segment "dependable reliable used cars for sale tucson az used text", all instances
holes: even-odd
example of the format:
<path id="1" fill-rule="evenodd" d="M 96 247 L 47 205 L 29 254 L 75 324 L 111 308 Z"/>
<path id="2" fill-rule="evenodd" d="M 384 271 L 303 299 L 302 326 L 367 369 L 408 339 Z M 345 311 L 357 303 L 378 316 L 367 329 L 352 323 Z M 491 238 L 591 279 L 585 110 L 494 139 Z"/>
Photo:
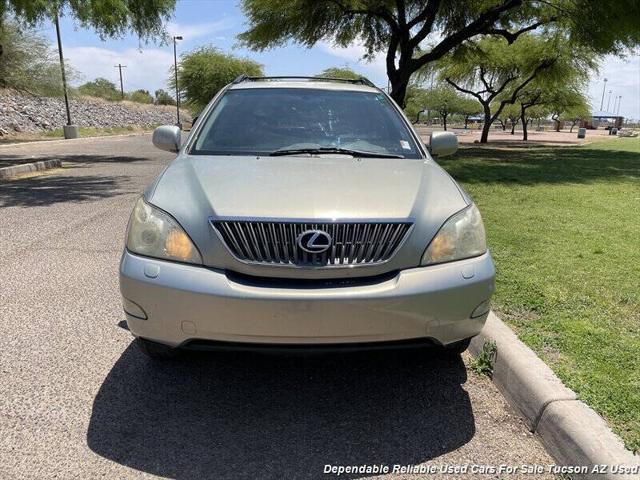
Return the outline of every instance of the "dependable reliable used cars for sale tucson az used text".
<path id="1" fill-rule="evenodd" d="M 154 357 L 172 356 L 182 348 L 294 346 L 372 347 L 421 343 L 454 354 L 462 352 L 485 323 L 494 286 L 494 265 L 486 246 L 485 231 L 479 211 L 468 195 L 432 158 L 455 153 L 458 139 L 449 132 L 434 133 L 425 147 L 401 110 L 389 96 L 366 79 L 348 80 L 294 77 L 240 77 L 218 93 L 200 115 L 184 143 L 177 126 L 161 126 L 153 133 L 153 144 L 178 155 L 137 200 L 129 222 L 120 269 L 120 285 L 128 326 L 144 352 Z"/>

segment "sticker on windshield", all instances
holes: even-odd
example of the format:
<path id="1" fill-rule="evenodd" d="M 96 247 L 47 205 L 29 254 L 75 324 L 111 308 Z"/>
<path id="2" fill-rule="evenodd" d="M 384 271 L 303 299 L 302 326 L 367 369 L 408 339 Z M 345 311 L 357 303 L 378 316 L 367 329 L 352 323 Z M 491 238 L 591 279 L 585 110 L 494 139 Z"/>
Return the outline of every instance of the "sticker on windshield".
<path id="1" fill-rule="evenodd" d="M 408 141 L 404 140 L 400 140 L 400 144 L 402 148 L 403 149 L 407 150 L 411 150 L 411 147 Z"/>

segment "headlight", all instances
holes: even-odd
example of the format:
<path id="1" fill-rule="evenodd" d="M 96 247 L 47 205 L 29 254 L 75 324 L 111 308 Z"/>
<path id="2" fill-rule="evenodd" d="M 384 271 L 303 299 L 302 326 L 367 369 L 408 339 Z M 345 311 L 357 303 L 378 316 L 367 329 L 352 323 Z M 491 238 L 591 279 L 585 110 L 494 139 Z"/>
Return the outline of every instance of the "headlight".
<path id="1" fill-rule="evenodd" d="M 129 222 L 126 246 L 132 252 L 147 256 L 198 264 L 202 264 L 202 258 L 190 239 L 179 224 L 166 213 L 150 205 L 141 197 L 136 204 Z"/>
<path id="2" fill-rule="evenodd" d="M 480 213 L 476 206 L 473 204 L 449 218 L 440 229 L 427 248 L 423 256 L 422 265 L 441 263 L 478 256 L 487 251 L 485 231 Z"/>

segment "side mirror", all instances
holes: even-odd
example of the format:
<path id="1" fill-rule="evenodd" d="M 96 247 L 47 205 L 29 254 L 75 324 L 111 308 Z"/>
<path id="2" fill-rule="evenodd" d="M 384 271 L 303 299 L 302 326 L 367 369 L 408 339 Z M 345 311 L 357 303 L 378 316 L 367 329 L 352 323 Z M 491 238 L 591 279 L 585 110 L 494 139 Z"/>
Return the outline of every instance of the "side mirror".
<path id="1" fill-rule="evenodd" d="M 179 151 L 181 144 L 181 131 L 179 127 L 172 125 L 165 125 L 159 127 L 154 130 L 152 139 L 153 145 L 160 149 L 174 153 Z"/>
<path id="2" fill-rule="evenodd" d="M 433 132 L 430 137 L 429 148 L 431 155 L 441 157 L 452 155 L 458 150 L 458 138 L 454 133 L 448 132 Z"/>

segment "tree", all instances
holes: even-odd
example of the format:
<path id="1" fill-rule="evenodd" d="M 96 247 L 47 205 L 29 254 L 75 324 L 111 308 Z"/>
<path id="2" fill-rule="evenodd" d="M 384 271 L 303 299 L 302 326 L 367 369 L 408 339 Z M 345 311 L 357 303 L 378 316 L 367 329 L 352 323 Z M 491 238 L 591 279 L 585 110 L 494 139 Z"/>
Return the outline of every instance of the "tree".
<path id="1" fill-rule="evenodd" d="M 148 104 L 153 104 L 154 99 L 148 91 L 143 89 L 139 89 L 131 92 L 127 95 L 129 100 L 137 103 Z"/>
<path id="2" fill-rule="evenodd" d="M 317 75 L 317 77 L 336 78 L 343 79 L 356 80 L 362 77 L 362 75 L 357 73 L 349 68 L 345 66 L 346 67 L 331 67 L 324 70 Z"/>
<path id="3" fill-rule="evenodd" d="M 176 105 L 175 99 L 167 92 L 163 89 L 159 89 L 155 91 L 155 98 L 154 103 L 157 105 Z"/>
<path id="4" fill-rule="evenodd" d="M 443 123 L 443 127 L 446 132 L 447 129 L 447 119 L 451 114 L 462 113 L 465 98 L 458 93 L 452 88 L 446 85 L 440 85 L 426 92 L 426 107 L 430 110 L 437 112 Z"/>
<path id="5" fill-rule="evenodd" d="M 640 42 L 640 31 L 633 19 L 640 18 L 640 3 L 635 0 L 618 0 L 614 9 L 608 2 L 595 2 L 588 0 L 554 0 L 526 2 L 519 0 L 367 0 L 242 0 L 242 8 L 248 20 L 249 28 L 239 36 L 241 42 L 252 49 L 263 50 L 285 44 L 291 40 L 310 48 L 321 40 L 344 47 L 358 41 L 363 42 L 366 58 L 372 58 L 376 53 L 385 52 L 386 72 L 392 87 L 391 96 L 403 107 L 406 93 L 413 73 L 443 57 L 467 41 L 483 35 L 492 35 L 513 43 L 523 33 L 542 28 L 549 32 L 558 31 L 567 32 L 575 42 L 591 45 L 599 53 L 618 53 L 621 48 L 637 46 Z"/>
<path id="6" fill-rule="evenodd" d="M 102 39 L 119 37 L 130 31 L 137 34 L 139 38 L 146 40 L 164 35 L 163 22 L 169 20 L 175 8 L 175 0 L 135 1 L 131 0 L 88 1 L 66 0 L 0 0 L 0 23 L 2 18 L 14 17 L 20 22 L 34 26 L 51 19 L 57 14 L 61 16 L 68 15 L 76 19 L 81 27 L 94 29 Z"/>
<path id="7" fill-rule="evenodd" d="M 99 77 L 78 87 L 78 94 L 101 98 L 111 101 L 117 101 L 121 99 L 121 92 L 116 87 L 114 83 L 104 78 Z"/>
<path id="8" fill-rule="evenodd" d="M 477 101 L 471 98 L 464 97 L 462 101 L 459 106 L 459 113 L 463 116 L 464 120 L 464 128 L 467 129 L 469 120 L 470 117 L 476 115 L 480 113 L 480 107 Z"/>
<path id="9" fill-rule="evenodd" d="M 178 71 L 178 82 L 186 104 L 197 111 L 202 110 L 220 89 L 231 82 L 240 75 L 257 76 L 263 76 L 262 66 L 258 63 L 249 59 L 236 57 L 230 54 L 226 54 L 212 46 L 205 46 L 181 55 Z M 171 66 L 168 85 L 175 89 L 175 82 L 173 68 Z"/>
<path id="10" fill-rule="evenodd" d="M 581 92 L 573 88 L 558 88 L 548 93 L 548 98 L 545 103 L 551 114 L 551 118 L 555 124 L 555 131 L 559 133 L 561 124 L 561 118 L 573 109 L 583 109 L 587 108 L 587 100 Z"/>
<path id="11" fill-rule="evenodd" d="M 62 94 L 61 83 L 61 74 L 57 53 L 52 49 L 48 40 L 29 29 L 21 27 L 14 22 L 6 22 L 0 25 L 0 43 L 3 47 L 3 53 L 0 62 L 0 88 L 11 88 L 24 92 L 47 96 L 56 96 Z M 75 74 L 72 69 L 67 66 L 67 75 L 72 78 Z"/>
<path id="12" fill-rule="evenodd" d="M 507 104 L 502 110 L 500 114 L 496 119 L 496 122 L 498 122 L 502 128 L 503 131 L 506 131 L 508 125 L 510 126 L 511 130 L 510 134 L 514 135 L 515 131 L 515 127 L 519 120 L 520 109 L 519 104 Z M 492 108 L 497 108 L 497 105 L 492 105 Z"/>
<path id="13" fill-rule="evenodd" d="M 428 97 L 428 91 L 421 87 L 414 85 L 410 85 L 407 90 L 406 99 L 404 110 L 406 116 L 415 124 L 420 121 L 420 115 L 427 110 Z"/>
<path id="14" fill-rule="evenodd" d="M 567 108 L 561 115 L 562 120 L 571 122 L 570 133 L 574 130 L 573 129 L 579 122 L 587 120 L 591 115 L 591 111 L 588 103 L 585 98 L 584 103 Z"/>
<path id="15" fill-rule="evenodd" d="M 555 62 L 556 56 L 553 42 L 543 40 L 536 36 L 526 34 L 521 36 L 511 45 L 504 39 L 487 37 L 477 42 L 463 45 L 440 61 L 440 76 L 456 89 L 475 98 L 481 104 L 484 116 L 484 122 L 480 142 L 486 144 L 491 126 L 499 117 L 506 105 L 515 103 L 518 95 L 540 72 L 550 67 Z"/>

